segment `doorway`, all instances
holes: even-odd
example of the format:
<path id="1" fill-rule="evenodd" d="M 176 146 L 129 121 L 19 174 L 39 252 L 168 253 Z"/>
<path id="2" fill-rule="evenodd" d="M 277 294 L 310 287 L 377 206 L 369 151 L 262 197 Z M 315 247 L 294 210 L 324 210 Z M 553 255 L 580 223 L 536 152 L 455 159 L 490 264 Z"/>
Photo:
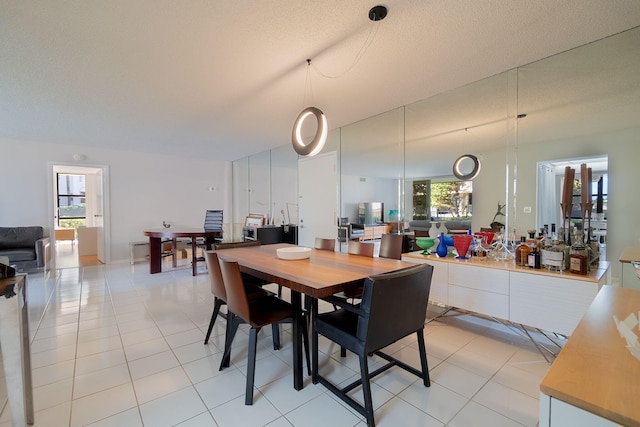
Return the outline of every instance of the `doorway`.
<path id="1" fill-rule="evenodd" d="M 108 168 L 104 166 L 80 166 L 72 164 L 49 164 L 50 192 L 49 204 L 52 253 L 52 265 L 57 269 L 104 264 L 109 262 L 108 239 L 108 192 L 106 188 L 108 184 Z"/>
<path id="2" fill-rule="evenodd" d="M 556 225 L 560 228 L 577 228 L 583 230 L 589 229 L 585 240 L 590 241 L 594 239 L 598 243 L 600 260 L 607 260 L 607 235 L 608 201 L 608 156 L 603 156 L 586 157 L 541 161 L 537 163 L 537 201 L 536 226 L 538 230 L 549 224 Z M 564 184 L 564 172 L 567 167 L 574 169 L 574 184 L 569 186 L 572 190 L 572 207 L 571 212 L 567 214 L 568 218 L 562 218 L 563 214 L 560 207 Z M 586 214 L 582 212 L 581 199 L 582 190 L 580 172 L 582 163 L 591 171 L 591 180 L 590 184 L 592 197 L 590 210 Z M 582 223 L 584 217 L 585 224 Z"/>
<path id="3" fill-rule="evenodd" d="M 336 238 L 338 233 L 337 224 L 338 199 L 337 174 L 337 153 L 335 151 L 309 158 L 302 158 L 298 160 L 299 184 L 299 217 L 298 240 L 300 246 L 314 247 L 315 237 L 330 238 Z"/>

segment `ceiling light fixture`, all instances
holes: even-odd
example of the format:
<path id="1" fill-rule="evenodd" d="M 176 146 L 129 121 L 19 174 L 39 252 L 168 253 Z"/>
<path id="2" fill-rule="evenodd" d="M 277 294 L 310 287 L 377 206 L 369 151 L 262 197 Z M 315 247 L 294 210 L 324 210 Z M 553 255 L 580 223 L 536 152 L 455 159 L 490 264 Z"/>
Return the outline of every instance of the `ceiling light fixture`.
<path id="1" fill-rule="evenodd" d="M 302 156 L 313 156 L 319 153 L 322 149 L 326 141 L 328 132 L 326 115 L 319 108 L 315 107 L 307 107 L 300 113 L 294 123 L 292 134 L 292 144 L 295 151 Z M 317 122 L 316 134 L 309 144 L 305 144 L 302 138 L 302 127 L 305 119 L 313 115 Z M 310 82 L 309 67 L 307 73 L 307 82 Z M 308 67 L 311 65 L 311 59 L 307 59 Z"/>
<path id="2" fill-rule="evenodd" d="M 294 123 L 292 134 L 292 145 L 297 154 L 304 156 L 314 156 L 320 152 L 326 142 L 328 131 L 327 119 L 322 110 L 316 107 L 308 107 L 303 109 L 296 119 Z M 317 123 L 316 132 L 312 140 L 307 144 L 303 141 L 302 134 L 302 127 L 305 120 L 311 116 L 315 116 Z M 370 9 L 368 16 L 371 21 L 375 22 L 383 20 L 387 15 L 388 10 L 386 6 L 379 5 Z M 344 74 L 352 69 L 373 41 L 372 32 L 371 31 L 350 68 Z M 311 59 L 307 59 L 307 83 L 310 87 L 310 77 L 309 70 L 311 66 Z M 340 76 L 327 76 L 318 71 L 322 76 L 330 78 L 335 78 Z"/>

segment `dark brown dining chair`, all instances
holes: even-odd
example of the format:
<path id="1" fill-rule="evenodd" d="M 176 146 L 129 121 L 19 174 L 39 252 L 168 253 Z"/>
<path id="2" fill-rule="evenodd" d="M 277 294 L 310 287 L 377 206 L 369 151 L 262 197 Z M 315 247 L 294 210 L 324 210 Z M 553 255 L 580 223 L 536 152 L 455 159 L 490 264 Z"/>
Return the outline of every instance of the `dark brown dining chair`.
<path id="1" fill-rule="evenodd" d="M 374 243 L 368 243 L 352 240 L 348 242 L 348 254 L 354 255 L 372 257 L 374 256 Z"/>
<path id="2" fill-rule="evenodd" d="M 379 253 L 379 257 L 392 259 L 401 260 L 403 247 L 403 235 L 399 234 L 382 234 L 381 239 Z"/>
<path id="3" fill-rule="evenodd" d="M 228 366 L 230 361 L 230 352 L 234 337 L 240 323 L 246 322 L 250 327 L 245 400 L 245 405 L 253 405 L 253 399 L 257 342 L 257 335 L 264 326 L 272 325 L 274 333 L 279 322 L 292 322 L 294 318 L 293 308 L 291 304 L 275 296 L 266 297 L 250 301 L 245 288 L 238 263 L 233 261 L 226 261 L 222 258 L 219 258 L 220 267 L 227 296 L 228 316 L 229 327 L 221 366 Z M 302 322 L 303 339 L 308 365 L 310 365 L 309 346 L 306 323 Z"/>
<path id="4" fill-rule="evenodd" d="M 339 310 L 317 315 L 314 323 L 313 338 L 316 343 L 319 334 L 323 336 L 358 355 L 360 362 L 360 379 L 340 388 L 319 373 L 317 346 L 313 359 L 313 382 L 321 384 L 366 418 L 368 427 L 375 427 L 374 412 L 370 383 L 370 379 L 395 365 L 421 378 L 425 387 L 430 387 L 430 382 L 424 336 L 424 326 L 433 270 L 433 266 L 426 264 L 420 264 L 403 270 L 372 276 L 365 280 L 362 302 L 359 307 L 346 304 Z M 415 368 L 383 352 L 382 349 L 413 333 L 417 335 L 417 343 L 420 359 L 420 369 Z M 383 366 L 370 373 L 368 367 L 368 356 L 374 354 L 389 362 Z M 347 394 L 358 386 L 362 386 L 364 406 Z"/>
<path id="5" fill-rule="evenodd" d="M 211 334 L 216 320 L 218 316 L 227 319 L 227 327 L 228 323 L 227 315 L 219 310 L 226 303 L 227 297 L 219 264 L 217 252 L 211 251 L 206 251 L 205 256 L 210 283 L 210 290 L 214 297 L 214 307 L 204 342 L 204 345 L 208 343 Z M 253 300 L 259 298 L 271 296 L 274 294 L 258 286 L 245 282 L 245 285 L 248 299 Z M 273 344 L 279 343 L 279 339 Z"/>
<path id="6" fill-rule="evenodd" d="M 324 250 L 335 251 L 335 246 L 336 244 L 335 239 L 332 239 L 316 237 L 315 240 L 314 247 L 315 249 Z"/>

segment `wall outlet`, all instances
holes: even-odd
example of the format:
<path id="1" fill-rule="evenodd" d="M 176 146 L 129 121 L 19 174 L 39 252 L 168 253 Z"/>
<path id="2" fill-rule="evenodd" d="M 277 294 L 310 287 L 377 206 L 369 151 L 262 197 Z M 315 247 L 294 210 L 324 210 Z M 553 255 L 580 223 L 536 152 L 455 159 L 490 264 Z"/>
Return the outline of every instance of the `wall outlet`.
<path id="1" fill-rule="evenodd" d="M 526 206 L 523 208 L 523 212 L 529 214 L 532 212 L 532 208 L 530 206 Z"/>

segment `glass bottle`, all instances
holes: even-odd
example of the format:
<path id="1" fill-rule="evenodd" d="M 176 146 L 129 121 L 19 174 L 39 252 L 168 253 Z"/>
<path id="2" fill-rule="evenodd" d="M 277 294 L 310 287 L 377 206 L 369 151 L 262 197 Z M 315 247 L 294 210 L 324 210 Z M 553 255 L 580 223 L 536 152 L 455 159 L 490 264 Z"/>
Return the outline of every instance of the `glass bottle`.
<path id="1" fill-rule="evenodd" d="M 559 272 L 563 270 L 565 265 L 564 258 L 564 248 L 560 246 L 558 239 L 553 239 L 551 245 L 545 247 L 543 251 L 545 262 L 546 268 L 550 271 L 554 271 Z"/>
<path id="2" fill-rule="evenodd" d="M 531 250 L 530 246 L 526 242 L 526 236 L 521 236 L 519 245 L 515 248 L 515 255 L 516 265 L 521 266 L 528 266 L 528 256 Z"/>
<path id="3" fill-rule="evenodd" d="M 570 272 L 583 275 L 588 274 L 589 266 L 589 255 L 587 247 L 584 243 L 584 236 L 582 232 L 578 230 L 573 237 L 573 243 L 571 246 L 569 253 L 569 268 Z"/>
<path id="4" fill-rule="evenodd" d="M 530 268 L 539 269 L 541 268 L 540 257 L 540 253 L 538 250 L 538 243 L 534 242 L 531 252 L 528 255 L 528 265 Z"/>

